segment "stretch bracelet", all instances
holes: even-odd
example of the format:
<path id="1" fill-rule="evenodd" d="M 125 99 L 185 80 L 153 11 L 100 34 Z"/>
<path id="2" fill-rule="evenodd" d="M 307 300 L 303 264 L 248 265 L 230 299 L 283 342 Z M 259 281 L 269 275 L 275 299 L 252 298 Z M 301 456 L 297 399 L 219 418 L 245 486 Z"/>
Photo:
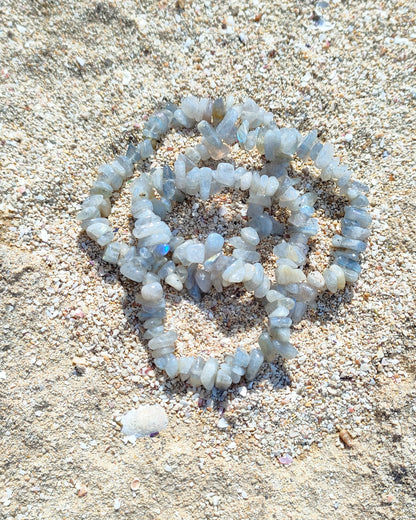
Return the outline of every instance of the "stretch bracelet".
<path id="1" fill-rule="evenodd" d="M 138 315 L 155 365 L 172 378 L 177 377 L 195 387 L 202 385 L 208 392 L 215 387 L 224 391 L 243 377 L 250 382 L 256 377 L 264 361 L 273 362 L 279 357 L 292 360 L 298 351 L 290 342 L 291 325 L 301 320 L 308 306 L 316 300 L 318 293 L 327 290 L 332 293 L 343 289 L 346 283 L 355 283 L 361 271 L 359 255 L 365 250 L 372 218 L 368 212 L 367 186 L 351 179 L 351 172 L 333 156 L 333 146 L 329 143 L 321 144 L 315 130 L 303 137 L 295 128 L 278 128 L 271 113 L 261 109 L 251 98 L 237 105 L 232 98 L 211 100 L 189 96 L 178 106 L 169 104 L 146 121 L 143 132 L 144 140 L 136 145 L 130 144 L 125 156 L 119 156 L 110 164 L 103 165 L 77 218 L 88 236 L 104 248 L 103 260 L 119 266 L 122 275 L 140 284 L 140 293 L 135 296 L 141 308 Z M 220 292 L 231 284 L 240 284 L 263 304 L 268 317 L 268 327 L 258 338 L 258 346 L 249 352 L 239 347 L 233 354 L 226 354 L 222 363 L 212 356 L 205 360 L 200 356 L 177 357 L 174 352 L 177 332 L 165 329 L 166 307 L 163 283 L 180 292 L 186 288 L 194 301 L 200 301 L 203 295 L 213 290 Z M 219 233 L 210 233 L 204 242 L 195 239 L 185 240 L 165 222 L 167 215 L 190 195 L 205 201 L 225 189 L 241 190 L 247 201 L 248 226 L 227 242 L 234 249 L 231 256 L 224 253 L 224 239 Z M 313 270 L 306 275 L 303 270 L 307 259 L 309 238 L 319 232 L 318 220 L 312 217 L 317 196 L 314 192 L 302 193 L 295 187 L 299 181 L 288 176 L 288 167 L 295 154 L 302 161 L 310 159 L 318 170 L 323 181 L 334 180 L 339 194 L 348 200 L 341 223 L 341 233 L 333 236 L 334 262 L 321 273 Z M 202 138 L 196 146 L 187 148 L 176 159 L 173 169 L 168 165 L 141 173 L 131 184 L 131 213 L 135 221 L 133 234 L 136 245 L 130 246 L 114 239 L 114 233 L 107 218 L 111 211 L 111 197 L 134 172 L 135 166 L 151 156 L 163 136 L 172 128 L 195 128 L 200 132 Z M 272 249 L 276 259 L 275 277 L 272 281 L 265 273 L 256 248 L 262 239 L 272 235 L 282 237 L 285 227 L 272 216 L 272 205 L 277 204 L 291 213 L 288 219 L 288 240 L 282 240 Z M 229 155 L 231 146 L 237 144 L 246 151 L 256 149 L 267 161 L 259 173 L 221 161 Z M 201 165 L 207 161 L 216 161 L 215 169 Z"/>

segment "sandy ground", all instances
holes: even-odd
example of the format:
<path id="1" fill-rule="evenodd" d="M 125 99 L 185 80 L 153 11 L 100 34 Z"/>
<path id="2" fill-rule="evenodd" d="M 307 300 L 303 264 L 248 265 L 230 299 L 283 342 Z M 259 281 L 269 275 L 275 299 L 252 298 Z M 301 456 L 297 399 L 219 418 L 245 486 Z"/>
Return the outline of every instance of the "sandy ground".
<path id="1" fill-rule="evenodd" d="M 410 520 L 416 517 L 416 400 L 414 353 L 415 331 L 415 189 L 416 11 L 412 2 L 332 2 L 325 8 L 313 2 L 280 1 L 204 2 L 106 2 L 27 0 L 23 2 L 2 1 L 0 8 L 0 412 L 0 518 L 70 520 L 107 518 L 180 519 L 372 519 Z M 316 309 L 297 327 L 296 344 L 302 354 L 297 361 L 265 367 L 253 385 L 241 384 L 222 395 L 211 396 L 164 377 L 152 367 L 135 320 L 134 287 L 100 259 L 100 252 L 78 228 L 74 218 L 96 175 L 97 167 L 125 150 L 128 142 L 138 138 L 146 116 L 167 101 L 177 102 L 188 93 L 213 97 L 235 93 L 240 99 L 248 95 L 273 112 L 279 124 L 295 126 L 304 132 L 317 127 L 323 140 L 333 141 L 341 158 L 354 170 L 357 179 L 370 185 L 373 230 L 360 281 L 340 295 L 321 298 Z M 222 298 L 210 294 L 201 305 L 171 295 L 169 318 L 180 334 L 179 347 L 192 351 L 252 344 L 262 325 L 258 310 L 249 298 L 227 292 Z M 123 440 L 118 418 L 135 405 L 161 403 L 169 416 L 169 426 L 156 437 L 138 439 L 134 445 Z M 115 204 L 121 237 L 128 237 L 128 197 L 123 193 Z M 173 136 L 173 145 L 162 150 L 155 160 L 172 159 L 171 149 L 185 144 L 185 136 Z M 332 229 L 328 211 L 337 206 L 330 197 L 319 215 L 326 229 Z M 349 449 L 339 439 L 339 429 L 347 429 L 354 439 Z M 230 424 L 225 430 L 216 426 L 222 416 Z M 189 205 L 182 210 L 185 221 L 194 209 Z M 132 479 L 139 479 L 138 490 L 130 490 Z M 283 464 L 286 453 L 294 459 L 290 465 Z"/>

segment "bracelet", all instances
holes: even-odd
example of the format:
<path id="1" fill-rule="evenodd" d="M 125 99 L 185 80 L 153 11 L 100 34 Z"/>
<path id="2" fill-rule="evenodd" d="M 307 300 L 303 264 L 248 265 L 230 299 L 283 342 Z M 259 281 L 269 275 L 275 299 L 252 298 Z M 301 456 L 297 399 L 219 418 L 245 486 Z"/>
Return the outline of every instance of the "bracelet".
<path id="1" fill-rule="evenodd" d="M 99 174 L 77 218 L 89 237 L 105 248 L 103 259 L 120 267 L 121 274 L 142 285 L 135 301 L 141 304 L 140 320 L 145 330 L 144 336 L 156 366 L 172 378 L 177 377 L 195 387 L 202 385 L 208 392 L 215 387 L 224 391 L 243 377 L 249 381 L 254 380 L 264 361 L 273 362 L 276 358 L 293 359 L 298 351 L 290 342 L 290 327 L 301 320 L 308 306 L 313 304 L 318 294 L 325 290 L 333 293 L 344 288 L 346 283 L 355 283 L 361 271 L 359 256 L 365 250 L 372 218 L 366 210 L 368 203 L 366 186 L 351 179 L 351 172 L 334 157 L 332 144 L 319 142 L 316 129 L 304 137 L 294 128 L 277 128 L 271 113 L 261 109 L 251 98 L 237 105 L 232 98 L 212 100 L 190 96 L 184 98 L 180 106 L 169 104 L 146 121 L 143 133 L 145 139 L 136 146 L 130 144 L 126 154 L 99 168 Z M 165 329 L 166 303 L 162 284 L 167 284 L 179 292 L 186 288 L 194 301 L 200 301 L 204 293 L 214 290 L 219 292 L 232 284 L 240 284 L 263 303 L 268 319 L 268 326 L 258 339 L 258 347 L 248 352 L 238 347 L 234 353 L 225 355 L 222 363 L 212 356 L 205 360 L 200 356 L 176 357 L 174 353 L 177 336 L 175 331 Z M 247 198 L 248 226 L 241 230 L 240 236 L 232 237 L 227 243 L 234 249 L 231 256 L 224 254 L 224 239 L 219 233 L 210 233 L 204 242 L 194 239 L 187 240 L 172 231 L 165 222 L 166 216 L 189 195 L 205 200 L 225 189 L 239 189 Z M 333 237 L 334 263 L 322 272 L 314 271 L 305 274 L 303 270 L 307 259 L 309 238 L 319 232 L 318 220 L 313 217 L 317 195 L 312 192 L 301 193 L 295 187 L 298 181 L 288 176 L 288 167 L 295 153 L 300 160 L 312 160 L 323 181 L 334 180 L 341 196 L 348 200 L 341 223 L 341 232 Z M 191 128 L 196 127 L 202 137 L 199 143 L 178 156 L 173 169 L 168 165 L 142 173 L 131 184 L 131 213 L 135 220 L 133 232 L 137 245 L 133 246 L 114 240 L 114 234 L 107 218 L 111 212 L 111 196 L 133 175 L 135 165 L 151 156 L 163 136 L 172 128 Z M 265 273 L 256 247 L 264 237 L 283 235 L 285 227 L 270 214 L 273 203 L 288 210 L 288 241 L 282 240 L 272 249 L 276 259 L 275 279 L 270 280 Z M 218 162 L 215 169 L 200 165 L 209 160 L 222 161 L 236 143 L 245 151 L 256 149 L 267 161 L 260 173 L 225 162 Z"/>

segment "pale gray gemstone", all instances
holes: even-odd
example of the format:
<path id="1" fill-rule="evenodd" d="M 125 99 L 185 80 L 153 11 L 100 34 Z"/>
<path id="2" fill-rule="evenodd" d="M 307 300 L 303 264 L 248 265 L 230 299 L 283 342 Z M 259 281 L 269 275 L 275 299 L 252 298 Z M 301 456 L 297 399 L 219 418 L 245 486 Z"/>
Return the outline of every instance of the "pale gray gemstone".
<path id="1" fill-rule="evenodd" d="M 350 238 L 346 238 L 340 235 L 336 234 L 332 239 L 332 243 L 334 247 L 346 249 L 350 249 L 359 253 L 365 251 L 367 246 L 364 241 L 357 240 Z"/>
<path id="2" fill-rule="evenodd" d="M 154 189 L 160 194 L 162 194 L 163 186 L 163 168 L 159 167 L 154 169 L 151 172 L 151 184 Z"/>
<path id="3" fill-rule="evenodd" d="M 93 184 L 92 188 L 90 190 L 90 194 L 93 195 L 98 194 L 103 195 L 103 197 L 107 198 L 111 197 L 112 193 L 113 193 L 113 189 L 111 185 L 101 181 L 95 181 Z"/>
<path id="4" fill-rule="evenodd" d="M 194 195 L 198 194 L 200 187 L 201 173 L 201 169 L 197 168 L 199 167 L 194 167 L 193 169 L 188 172 L 186 179 L 185 192 L 190 195 Z"/>
<path id="5" fill-rule="evenodd" d="M 205 363 L 202 357 L 197 357 L 194 362 L 190 370 L 189 380 L 189 384 L 194 387 L 197 387 L 201 385 L 201 374 Z"/>
<path id="6" fill-rule="evenodd" d="M 166 366 L 167 362 L 167 358 L 169 354 L 167 355 L 162 357 L 156 358 L 154 362 L 156 366 L 159 370 L 164 370 Z"/>
<path id="7" fill-rule="evenodd" d="M 212 286 L 212 282 L 210 273 L 204 270 L 198 269 L 195 274 L 195 280 L 198 286 L 202 292 L 207 293 L 209 292 Z"/>
<path id="8" fill-rule="evenodd" d="M 281 133 L 279 129 L 275 128 L 276 129 L 267 130 L 264 136 L 264 153 L 267 161 L 271 161 L 276 160 L 281 141 Z"/>
<path id="9" fill-rule="evenodd" d="M 269 328 L 269 332 L 271 339 L 279 341 L 281 343 L 289 343 L 290 340 L 291 330 L 290 328 L 278 327 L 276 328 Z"/>
<path id="10" fill-rule="evenodd" d="M 140 148 L 140 154 L 142 159 L 145 159 L 151 156 L 154 152 L 152 144 L 150 139 L 147 139 L 138 145 Z"/>
<path id="11" fill-rule="evenodd" d="M 310 158 L 314 161 L 315 161 L 318 155 L 322 149 L 323 147 L 322 142 L 321 144 L 318 140 L 313 146 L 309 153 Z"/>
<path id="12" fill-rule="evenodd" d="M 224 390 L 228 389 L 231 385 L 232 383 L 232 379 L 228 372 L 227 372 L 222 368 L 220 368 L 217 373 L 216 377 L 215 386 L 220 390 Z"/>
<path id="13" fill-rule="evenodd" d="M 162 219 L 165 219 L 167 215 L 171 209 L 171 205 L 170 201 L 163 197 L 159 199 L 155 198 L 152 199 L 153 212 Z"/>
<path id="14" fill-rule="evenodd" d="M 277 358 L 278 354 L 273 342 L 267 332 L 263 332 L 258 339 L 258 343 L 260 347 L 266 361 L 269 362 L 273 362 Z"/>
<path id="15" fill-rule="evenodd" d="M 170 234 L 170 230 L 167 224 L 160 220 L 152 223 L 147 224 L 138 226 L 133 229 L 133 234 L 136 238 L 140 239 L 154 235 L 160 233 Z"/>
<path id="16" fill-rule="evenodd" d="M 220 252 L 222 250 L 224 243 L 224 238 L 220 234 L 216 233 L 210 233 L 207 237 L 205 244 L 205 260 Z"/>
<path id="17" fill-rule="evenodd" d="M 213 104 L 212 100 L 211 100 L 207 98 L 201 98 L 198 105 L 198 116 L 197 120 L 201 120 L 203 119 L 209 121 L 207 122 L 211 122 L 212 118 L 212 110 Z"/>
<path id="18" fill-rule="evenodd" d="M 122 249 L 124 244 L 122 244 L 118 242 L 110 242 L 112 243 L 108 244 L 106 248 L 103 256 L 103 260 L 109 263 L 115 264 L 119 261 L 120 253 Z"/>
<path id="19" fill-rule="evenodd" d="M 152 357 L 155 359 L 166 356 L 174 352 L 174 346 L 169 346 L 158 349 L 152 350 L 151 353 Z"/>
<path id="20" fill-rule="evenodd" d="M 335 257 L 335 262 L 336 264 L 343 268 L 354 271 L 358 274 L 361 273 L 362 268 L 358 262 L 351 259 L 347 257 L 340 255 Z"/>
<path id="21" fill-rule="evenodd" d="M 235 124 L 238 118 L 238 111 L 234 108 L 230 108 L 226 113 L 221 122 L 216 126 L 216 132 L 219 138 L 224 141 L 228 144 L 232 144 L 236 142 L 237 138 Z"/>
<path id="22" fill-rule="evenodd" d="M 163 325 L 163 323 L 161 319 L 157 319 L 153 318 L 147 320 L 143 323 L 143 327 L 146 329 L 150 329 Z"/>
<path id="23" fill-rule="evenodd" d="M 211 169 L 206 167 L 204 167 L 200 169 L 200 184 L 199 188 L 200 198 L 203 200 L 208 200 L 211 191 L 212 179 L 213 173 Z"/>
<path id="24" fill-rule="evenodd" d="M 138 199 L 133 203 L 131 207 L 132 211 L 133 211 L 139 215 L 146 210 L 151 211 L 153 207 L 151 201 L 146 199 Z M 134 192 L 135 194 L 136 188 L 134 184 L 133 183 L 132 190 L 132 196 Z"/>
<path id="25" fill-rule="evenodd" d="M 243 191 L 245 191 L 249 189 L 251 185 L 253 175 L 251 171 L 246 171 L 242 176 L 240 180 L 240 189 Z"/>
<path id="26" fill-rule="evenodd" d="M 308 215 L 302 212 L 292 212 L 289 218 L 288 219 L 288 223 L 296 227 L 301 227 L 305 225 L 309 219 Z"/>
<path id="27" fill-rule="evenodd" d="M 245 369 L 242 367 L 238 365 L 234 364 L 232 367 L 231 372 L 232 383 L 236 384 L 240 381 L 241 377 L 245 374 Z"/>
<path id="28" fill-rule="evenodd" d="M 242 123 L 239 127 L 237 131 L 237 136 L 238 142 L 243 146 L 246 142 L 249 130 L 249 121 L 245 120 L 244 119 Z"/>
<path id="29" fill-rule="evenodd" d="M 183 288 L 183 283 L 179 276 L 175 273 L 169 273 L 171 274 L 167 275 L 165 279 L 166 283 L 178 291 L 181 291 Z"/>
<path id="30" fill-rule="evenodd" d="M 151 302 L 155 302 L 160 300 L 162 298 L 163 294 L 163 289 L 160 283 L 156 282 L 152 282 L 142 286 L 141 290 L 141 294 L 144 300 Z"/>
<path id="31" fill-rule="evenodd" d="M 351 182 L 352 174 L 349 170 L 344 176 L 338 179 L 337 179 L 336 183 L 340 190 L 340 195 L 344 195 L 349 191 L 351 187 Z"/>
<path id="32" fill-rule="evenodd" d="M 183 357 L 179 358 L 178 363 L 178 369 L 180 377 L 182 381 L 186 381 L 188 379 L 191 368 L 194 363 L 195 359 L 191 356 L 192 357 Z"/>
<path id="33" fill-rule="evenodd" d="M 95 218 L 81 221 L 81 227 L 84 231 L 85 230 L 90 226 L 93 224 L 99 223 L 109 225 L 109 222 L 107 218 L 101 217 L 97 217 L 99 218 Z"/>
<path id="34" fill-rule="evenodd" d="M 180 107 L 184 114 L 189 118 L 196 120 L 196 118 L 198 114 L 199 103 L 199 99 L 195 96 L 186 96 L 188 97 L 184 97 L 181 103 Z"/>
<path id="35" fill-rule="evenodd" d="M 247 211 L 247 217 L 256 217 L 264 214 L 264 208 L 261 204 L 257 204 L 253 202 L 249 202 L 248 204 Z M 249 201 L 252 197 L 250 194 Z"/>
<path id="36" fill-rule="evenodd" d="M 351 260 L 353 260 L 356 262 L 360 262 L 360 253 L 347 249 L 336 249 L 333 254 L 334 254 L 335 258 L 342 256 Z"/>
<path id="37" fill-rule="evenodd" d="M 308 236 L 313 236 L 317 234 L 320 229 L 317 218 L 310 218 L 304 226 L 289 226 L 288 230 L 290 234 L 295 233 L 302 234 Z"/>
<path id="38" fill-rule="evenodd" d="M 151 350 L 154 350 L 171 346 L 175 344 L 177 338 L 177 334 L 174 330 L 169 330 L 158 336 L 149 341 L 148 346 Z"/>
<path id="39" fill-rule="evenodd" d="M 143 336 L 143 339 L 151 339 L 155 337 L 160 336 L 164 331 L 164 325 L 159 325 L 159 326 L 149 329 L 146 332 Z"/>
<path id="40" fill-rule="evenodd" d="M 264 279 L 264 272 L 263 267 L 260 263 L 256 263 L 255 265 L 254 263 L 255 271 L 252 278 L 244 282 L 244 287 L 245 287 L 247 291 L 253 291 L 262 284 L 262 283 Z"/>
<path id="41" fill-rule="evenodd" d="M 135 164 L 139 162 L 141 158 L 139 148 L 135 147 L 133 143 L 129 143 L 129 145 L 125 156 L 131 160 L 133 164 Z"/>
<path id="42" fill-rule="evenodd" d="M 246 227 L 241 230 L 241 237 L 245 243 L 246 242 L 249 246 L 254 246 L 254 247 L 259 244 L 260 240 L 259 236 L 257 232 L 254 228 L 250 227 Z"/>
<path id="43" fill-rule="evenodd" d="M 245 376 L 248 381 L 254 380 L 258 373 L 262 365 L 264 360 L 264 356 L 260 349 L 252 349 L 248 366 L 247 367 Z"/>
<path id="44" fill-rule="evenodd" d="M 240 249 L 253 250 L 254 248 L 248 245 L 242 238 L 238 237 L 231 237 L 228 241 L 229 244 L 233 247 Z"/>
<path id="45" fill-rule="evenodd" d="M 187 147 L 184 152 L 185 156 L 196 165 L 200 162 L 201 158 L 201 156 L 197 150 L 193 147 Z"/>
<path id="46" fill-rule="evenodd" d="M 190 243 L 186 245 L 184 252 L 184 258 L 185 262 L 189 264 L 194 263 L 196 264 L 203 263 L 205 258 L 205 246 L 201 243 L 197 242 L 195 243 Z"/>
<path id="47" fill-rule="evenodd" d="M 150 248 L 156 245 L 161 244 L 165 244 L 170 242 L 172 236 L 170 230 L 168 231 L 170 232 L 163 232 L 159 233 L 139 239 L 138 242 L 138 246 L 142 247 L 146 247 Z"/>
<path id="48" fill-rule="evenodd" d="M 347 238 L 351 238 L 364 241 L 368 238 L 370 234 L 370 230 L 359 226 L 357 222 L 342 218 L 341 221 L 341 232 L 343 236 Z"/>
<path id="49" fill-rule="evenodd" d="M 245 249 L 235 249 L 231 255 L 235 258 L 240 259 L 246 262 L 252 263 L 259 262 L 261 258 L 261 256 L 258 252 Z"/>
<path id="50" fill-rule="evenodd" d="M 186 116 L 182 109 L 178 109 L 174 112 L 173 123 L 175 124 L 182 127 L 188 128 L 192 128 L 194 121 L 193 119 Z"/>
<path id="51" fill-rule="evenodd" d="M 174 261 L 170 260 L 162 266 L 158 271 L 158 275 L 161 279 L 165 279 L 168 275 L 174 273 L 175 271 L 175 266 Z"/>
<path id="52" fill-rule="evenodd" d="M 264 298 L 266 293 L 267 293 L 270 288 L 270 280 L 265 276 L 262 282 L 254 291 L 254 295 L 255 297 L 260 299 Z"/>
<path id="53" fill-rule="evenodd" d="M 88 221 L 94 219 L 100 218 L 101 216 L 100 212 L 97 207 L 91 206 L 82 210 L 77 214 L 76 219 L 81 222 L 84 221 Z"/>
<path id="54" fill-rule="evenodd" d="M 209 358 L 206 362 L 200 376 L 201 383 L 207 391 L 211 391 L 214 386 L 217 374 L 218 366 L 218 361 L 214 358 Z"/>
<path id="55" fill-rule="evenodd" d="M 133 162 L 128 157 L 124 156 L 118 156 L 114 162 L 111 164 L 116 166 L 121 167 L 123 171 L 122 170 L 121 176 L 125 179 L 126 179 L 132 176 L 134 170 L 133 166 Z M 119 173 L 120 169 L 116 171 Z"/>
<path id="56" fill-rule="evenodd" d="M 355 208 L 363 208 L 369 205 L 369 201 L 367 197 L 363 194 L 361 194 L 357 196 L 357 197 L 350 201 L 350 205 Z"/>
<path id="57" fill-rule="evenodd" d="M 257 232 L 261 238 L 263 238 L 271 234 L 273 229 L 273 221 L 264 214 L 253 217 L 250 221 L 250 227 L 254 228 Z"/>
<path id="58" fill-rule="evenodd" d="M 317 296 L 317 292 L 315 288 L 310 285 L 306 283 L 303 283 L 298 285 L 298 290 L 296 296 L 296 301 L 310 302 L 315 300 Z"/>
<path id="59" fill-rule="evenodd" d="M 307 281 L 309 285 L 320 291 L 324 289 L 325 285 L 325 281 L 322 275 L 319 271 L 311 271 L 307 276 Z"/>
<path id="60" fill-rule="evenodd" d="M 242 282 L 244 277 L 245 271 L 245 265 L 243 260 L 238 259 L 230 266 L 223 272 L 222 276 L 224 281 L 231 283 L 237 283 Z"/>
<path id="61" fill-rule="evenodd" d="M 110 185 L 114 190 L 119 190 L 123 183 L 123 178 L 117 173 L 115 171 L 110 165 L 103 165 L 98 168 L 99 175 L 97 180 L 101 182 L 105 182 L 105 183 Z"/>
<path id="62" fill-rule="evenodd" d="M 178 374 L 179 369 L 178 365 L 178 361 L 175 355 L 172 353 L 173 354 L 168 354 L 166 357 L 166 364 L 164 369 L 169 377 L 172 378 L 176 377 Z"/>
<path id="63" fill-rule="evenodd" d="M 103 235 L 111 231 L 111 229 L 109 225 L 104 223 L 98 222 L 91 224 L 86 230 L 88 236 L 92 239 L 96 241 Z"/>
<path id="64" fill-rule="evenodd" d="M 207 148 L 201 143 L 198 143 L 195 147 L 195 149 L 199 154 L 202 161 L 207 161 L 210 157 L 210 155 Z"/>
<path id="65" fill-rule="evenodd" d="M 334 157 L 336 158 L 332 158 L 326 166 L 322 168 L 321 173 L 321 178 L 323 181 L 327 181 L 333 178 L 335 169 L 339 166 L 340 161 L 339 157 Z"/>
<path id="66" fill-rule="evenodd" d="M 244 368 L 246 368 L 249 362 L 250 357 L 249 354 L 240 347 L 237 347 L 236 352 L 234 356 L 234 364 L 238 365 Z"/>
<path id="67" fill-rule="evenodd" d="M 150 179 L 142 177 L 135 181 L 131 188 L 132 194 L 132 208 L 134 203 L 139 201 L 143 199 L 149 199 L 153 194 L 153 189 L 151 185 Z"/>
<path id="68" fill-rule="evenodd" d="M 316 140 L 318 134 L 316 129 L 315 129 L 308 134 L 298 147 L 297 152 L 298 157 L 302 160 L 306 159 Z"/>
<path id="69" fill-rule="evenodd" d="M 268 324 L 269 324 L 269 328 L 280 328 L 280 327 L 284 328 L 288 328 L 292 325 L 292 321 L 291 318 L 287 317 L 269 317 Z"/>
<path id="70" fill-rule="evenodd" d="M 245 143 L 244 148 L 246 151 L 250 151 L 254 149 L 256 146 L 258 138 L 259 132 L 259 128 L 256 128 L 256 129 L 249 132 Z"/>
<path id="71" fill-rule="evenodd" d="M 283 305 L 284 304 L 279 304 L 269 315 L 269 319 L 276 318 L 283 318 L 288 316 L 290 312 L 289 308 Z"/>
<path id="72" fill-rule="evenodd" d="M 302 302 L 297 302 L 294 308 L 292 309 L 290 317 L 291 317 L 293 323 L 297 323 L 301 321 L 305 312 L 306 312 L 307 307 L 306 303 Z"/>
<path id="73" fill-rule="evenodd" d="M 333 158 L 334 149 L 332 143 L 325 143 L 314 161 L 315 165 L 318 169 L 322 169 L 326 167 L 330 163 Z"/>
<path id="74" fill-rule="evenodd" d="M 234 177 L 235 175 L 234 187 L 237 189 L 241 189 L 241 180 L 242 176 L 246 173 L 246 169 L 243 167 L 238 167 L 235 171 Z"/>
<path id="75" fill-rule="evenodd" d="M 234 185 L 234 168 L 232 164 L 228 163 L 219 163 L 215 172 L 215 180 L 219 183 L 225 186 L 230 187 Z"/>
<path id="76" fill-rule="evenodd" d="M 168 164 L 163 166 L 162 179 L 163 180 L 162 191 L 163 195 L 166 199 L 171 200 L 174 195 L 176 190 L 175 185 L 175 175 L 173 171 Z"/>
<path id="77" fill-rule="evenodd" d="M 197 126 L 198 130 L 205 139 L 205 145 L 209 151 L 211 156 L 212 156 L 211 150 L 222 150 L 223 144 L 217 134 L 215 130 L 207 121 L 203 120 Z"/>
<path id="78" fill-rule="evenodd" d="M 121 274 L 130 279 L 137 282 L 142 282 L 144 278 L 147 271 L 142 265 L 141 261 L 137 257 L 133 257 L 133 258 L 125 262 L 121 265 L 120 270 Z"/>
<path id="79" fill-rule="evenodd" d="M 222 120 L 226 112 L 226 107 L 223 98 L 217 98 L 214 102 L 212 112 L 213 124 L 216 125 Z"/>
<path id="80" fill-rule="evenodd" d="M 301 134 L 294 128 L 281 128 L 280 131 L 280 144 L 278 148 L 281 154 L 287 155 L 291 155 L 295 153 L 298 147 L 301 138 Z"/>

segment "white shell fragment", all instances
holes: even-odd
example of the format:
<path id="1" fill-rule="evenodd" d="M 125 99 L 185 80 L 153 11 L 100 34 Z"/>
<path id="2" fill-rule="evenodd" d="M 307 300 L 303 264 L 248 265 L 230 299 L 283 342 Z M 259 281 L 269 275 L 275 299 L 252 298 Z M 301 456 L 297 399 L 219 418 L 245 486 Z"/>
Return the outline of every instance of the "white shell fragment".
<path id="1" fill-rule="evenodd" d="M 129 411 L 121 418 L 122 428 L 121 432 L 127 436 L 144 437 L 164 430 L 168 425 L 168 418 L 162 407 L 157 404 L 153 405 L 145 405 Z"/>

